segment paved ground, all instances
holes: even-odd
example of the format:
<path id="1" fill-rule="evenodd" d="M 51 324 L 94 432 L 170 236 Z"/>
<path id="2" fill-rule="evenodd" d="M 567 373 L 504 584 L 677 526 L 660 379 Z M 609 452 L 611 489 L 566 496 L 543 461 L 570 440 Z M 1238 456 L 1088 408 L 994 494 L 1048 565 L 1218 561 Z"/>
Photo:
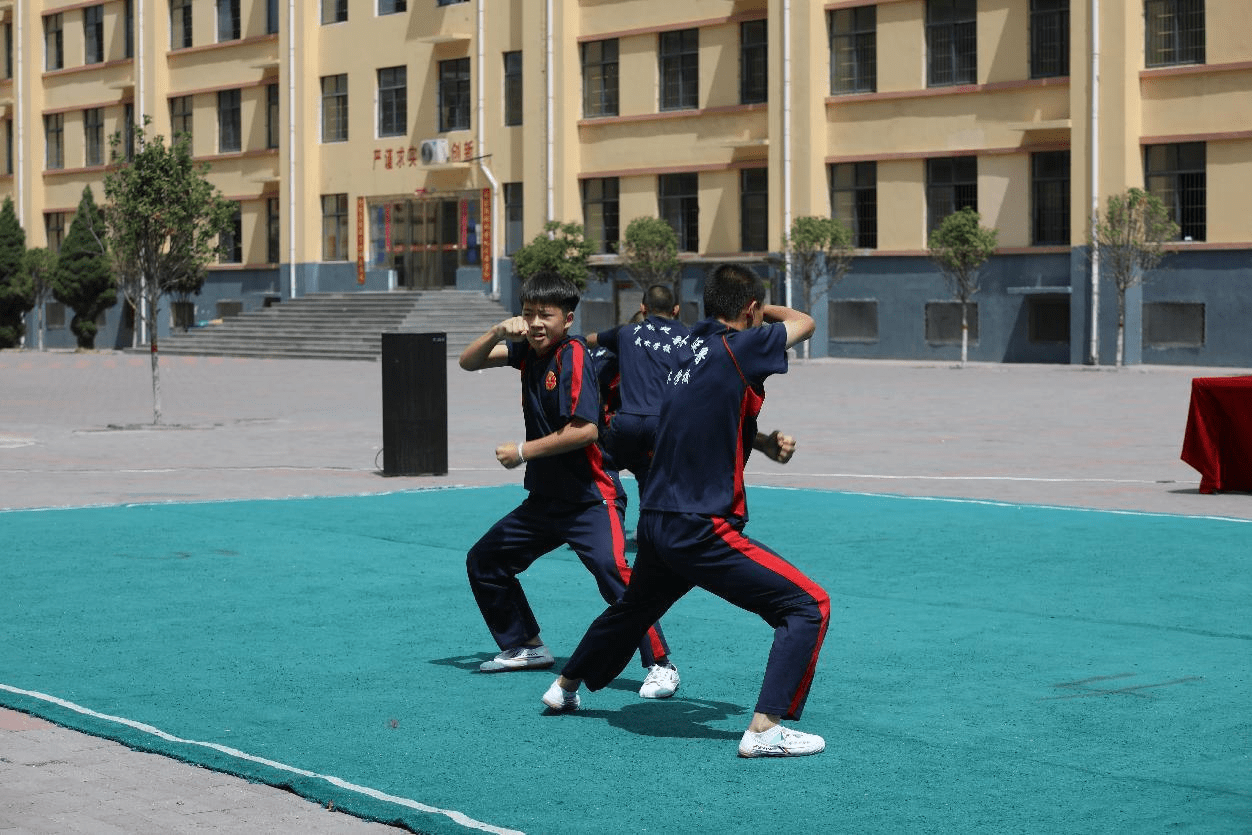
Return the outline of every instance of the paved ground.
<path id="1" fill-rule="evenodd" d="M 154 425 L 149 357 L 125 353 L 47 353 L 0 351 L 0 509 L 378 493 L 432 486 L 517 483 L 521 474 L 505 471 L 494 462 L 494 446 L 518 438 L 520 422 L 516 376 L 504 369 L 469 374 L 448 363 L 449 475 L 396 479 L 381 475 L 381 367 L 379 363 L 167 357 L 161 360 L 162 423 Z M 1252 495 L 1199 495 L 1198 474 L 1179 459 L 1192 377 L 1252 373 L 1241 369 L 1139 367 L 1117 370 L 1065 366 L 971 365 L 962 369 L 941 363 L 818 360 L 794 363 L 790 373 L 771 382 L 761 428 L 780 428 L 798 437 L 798 455 L 786 468 L 755 457 L 747 469 L 750 484 L 947 497 L 1252 519 Z M 149 755 L 0 708 L 0 832 L 343 832 L 396 831 L 323 809 L 291 794 Z"/>

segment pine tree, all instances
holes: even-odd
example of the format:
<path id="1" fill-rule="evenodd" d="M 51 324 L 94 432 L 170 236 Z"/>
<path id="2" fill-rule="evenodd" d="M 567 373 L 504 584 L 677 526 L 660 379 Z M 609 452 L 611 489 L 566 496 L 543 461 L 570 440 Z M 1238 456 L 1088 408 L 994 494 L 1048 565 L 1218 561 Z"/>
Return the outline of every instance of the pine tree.
<path id="1" fill-rule="evenodd" d="M 88 186 L 84 191 L 68 233 L 62 244 L 52 282 L 54 297 L 75 311 L 70 326 L 76 338 L 79 350 L 93 350 L 98 327 L 96 321 L 101 313 L 115 305 L 118 296 L 106 244 L 106 229 L 103 217 Z"/>
<path id="2" fill-rule="evenodd" d="M 24 330 L 23 314 L 32 309 L 34 301 L 29 283 L 22 268 L 25 249 L 25 234 L 17 218 L 11 198 L 6 197 L 0 212 L 0 348 L 18 347 Z"/>

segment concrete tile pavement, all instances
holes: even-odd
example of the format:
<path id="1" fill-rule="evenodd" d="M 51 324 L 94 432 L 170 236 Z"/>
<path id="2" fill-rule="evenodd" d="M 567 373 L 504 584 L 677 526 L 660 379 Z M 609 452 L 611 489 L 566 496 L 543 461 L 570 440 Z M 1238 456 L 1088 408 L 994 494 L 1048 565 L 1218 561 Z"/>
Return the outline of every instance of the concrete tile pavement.
<path id="1" fill-rule="evenodd" d="M 381 365 L 367 362 L 164 357 L 160 361 L 163 423 L 155 427 L 149 357 L 140 354 L 2 351 L 0 355 L 0 509 L 379 493 L 433 486 L 519 483 L 521 474 L 503 470 L 494 460 L 495 445 L 518 437 L 520 416 L 516 375 L 505 369 L 468 373 L 448 363 L 449 475 L 393 479 L 381 476 Z M 1249 370 L 1143 366 L 1117 370 L 1075 367 L 875 361 L 794 361 L 790 373 L 770 381 L 760 428 L 780 428 L 799 439 L 796 458 L 785 467 L 755 456 L 746 473 L 751 484 L 1244 518 L 1252 519 L 1252 495 L 1199 495 L 1198 474 L 1179 459 L 1192 377 L 1249 374 Z M 0 832 L 366 832 L 392 829 L 326 810 L 292 795 L 69 731 L 11 711 L 0 710 Z"/>

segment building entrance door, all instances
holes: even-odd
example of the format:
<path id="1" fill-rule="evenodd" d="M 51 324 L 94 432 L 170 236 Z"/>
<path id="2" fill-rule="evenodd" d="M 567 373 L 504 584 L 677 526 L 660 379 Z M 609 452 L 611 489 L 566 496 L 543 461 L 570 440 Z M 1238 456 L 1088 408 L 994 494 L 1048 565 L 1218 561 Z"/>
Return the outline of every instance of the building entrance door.
<path id="1" fill-rule="evenodd" d="M 408 289 L 437 289 L 456 285 L 456 273 L 463 247 L 460 229 L 460 200 L 428 198 L 390 202 L 383 207 L 381 246 L 387 257 L 386 264 L 396 271 L 397 286 Z"/>

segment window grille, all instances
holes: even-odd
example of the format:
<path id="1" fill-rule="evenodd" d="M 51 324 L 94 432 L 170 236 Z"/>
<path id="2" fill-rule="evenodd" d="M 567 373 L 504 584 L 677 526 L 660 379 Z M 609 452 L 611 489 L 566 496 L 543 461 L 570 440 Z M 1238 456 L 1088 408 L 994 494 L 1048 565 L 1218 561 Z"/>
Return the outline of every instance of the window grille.
<path id="1" fill-rule="evenodd" d="M 620 186 L 618 178 L 591 178 L 581 181 L 582 192 L 584 223 L 587 239 L 595 243 L 597 253 L 618 253 L 620 236 L 619 193 Z"/>
<path id="2" fill-rule="evenodd" d="M 1179 237 L 1185 241 L 1206 241 L 1206 144 L 1201 142 L 1145 146 L 1145 180 L 1148 192 L 1160 198 L 1170 213 L 1170 217 L 1180 228 Z"/>
<path id="3" fill-rule="evenodd" d="M 765 20 L 746 21 L 740 25 L 740 104 L 765 103 L 768 98 L 768 55 L 767 24 Z"/>
<path id="4" fill-rule="evenodd" d="M 1032 168 L 1033 240 L 1034 245 L 1057 245 L 1070 243 L 1070 173 L 1071 151 L 1056 151 L 1031 154 Z"/>
<path id="5" fill-rule="evenodd" d="M 877 190 L 875 161 L 833 164 L 829 168 L 832 216 L 846 224 L 852 232 L 854 247 L 868 249 L 877 248 Z"/>
<path id="6" fill-rule="evenodd" d="M 1031 0 L 1030 25 L 1030 66 L 1031 78 L 1060 77 L 1069 75 L 1069 0 Z"/>
<path id="7" fill-rule="evenodd" d="M 1205 11 L 1203 0 L 1145 0 L 1144 10 L 1145 22 L 1145 62 L 1147 67 L 1154 67 L 1205 63 L 1206 58 Z"/>
<path id="8" fill-rule="evenodd" d="M 828 323 L 829 339 L 838 342 L 877 342 L 879 338 L 878 309 L 878 300 L 830 300 L 828 304 Z"/>
<path id="9" fill-rule="evenodd" d="M 1203 347 L 1205 343 L 1205 304 L 1196 302 L 1155 302 L 1143 304 L 1143 346 L 1154 348 Z"/>
<path id="10" fill-rule="evenodd" d="M 659 39 L 660 85 L 660 110 L 694 109 L 698 107 L 698 50 L 699 46 L 698 29 L 686 29 L 677 31 L 661 32 Z"/>
<path id="11" fill-rule="evenodd" d="M 928 302 L 925 307 L 925 338 L 928 343 L 937 344 L 960 344 L 962 340 L 962 306 L 959 301 Z M 970 301 L 967 305 L 968 340 L 972 344 L 978 341 L 978 304 Z"/>
<path id="12" fill-rule="evenodd" d="M 768 168 L 762 167 L 740 170 L 740 180 L 741 250 L 745 252 L 767 252 L 769 248 L 768 236 L 769 216 L 768 208 L 769 192 Z"/>
<path id="13" fill-rule="evenodd" d="M 618 54 L 618 39 L 603 40 L 581 44 L 583 83 L 583 116 L 589 118 L 619 115 Z"/>
<path id="14" fill-rule="evenodd" d="M 830 94 L 876 92 L 876 6 L 863 6 L 849 9 L 828 11 L 828 24 L 830 47 Z"/>
<path id="15" fill-rule="evenodd" d="M 933 87 L 977 83 L 976 0 L 927 0 L 927 17 L 928 85 Z"/>
<path id="16" fill-rule="evenodd" d="M 378 133 L 380 137 L 405 135 L 407 122 L 407 70 L 405 66 L 378 69 Z"/>
<path id="17" fill-rule="evenodd" d="M 471 98 L 470 93 L 470 59 L 467 57 L 439 62 L 439 97 L 440 131 L 465 130 L 470 129 Z"/>
<path id="18" fill-rule="evenodd" d="M 686 252 L 697 252 L 699 248 L 699 226 L 698 173 L 683 173 L 658 176 L 658 214 L 674 228 L 678 238 L 678 250 Z"/>
<path id="19" fill-rule="evenodd" d="M 963 157 L 935 158 L 927 160 L 927 205 L 928 235 L 939 227 L 945 217 L 966 207 L 977 209 L 977 158 L 972 156 Z"/>

